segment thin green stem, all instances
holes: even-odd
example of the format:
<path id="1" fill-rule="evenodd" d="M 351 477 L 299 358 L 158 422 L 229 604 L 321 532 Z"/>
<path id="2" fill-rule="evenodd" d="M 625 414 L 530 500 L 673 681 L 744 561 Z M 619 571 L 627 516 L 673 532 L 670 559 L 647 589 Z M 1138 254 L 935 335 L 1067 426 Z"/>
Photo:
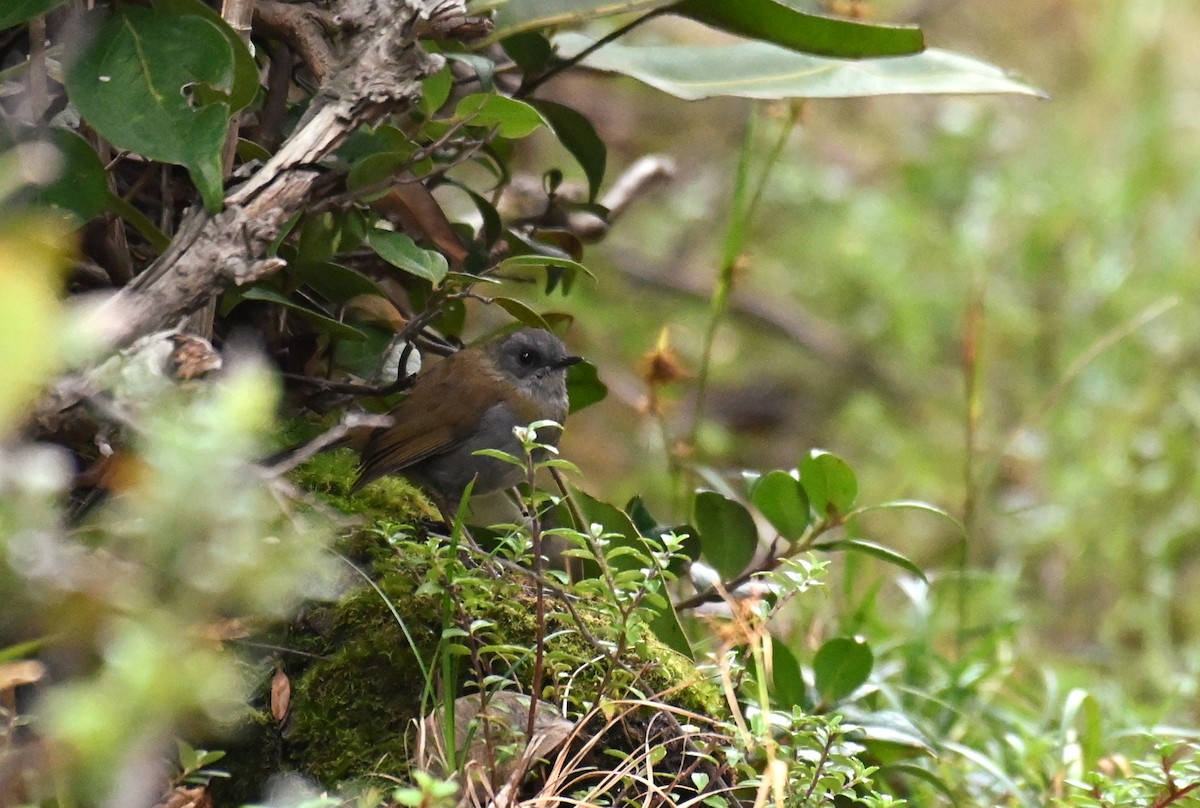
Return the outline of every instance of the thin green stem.
<path id="1" fill-rule="evenodd" d="M 694 447 L 705 408 L 715 335 L 727 311 L 729 296 L 732 290 L 736 265 L 745 241 L 747 189 L 750 162 L 759 108 L 755 104 L 747 118 L 743 140 L 735 173 L 730 214 L 717 281 L 712 295 L 709 320 L 704 339 L 701 361 L 697 379 L 696 402 L 689 441 Z"/>
<path id="2" fill-rule="evenodd" d="M 788 118 L 768 153 L 752 191 L 749 177 L 751 158 L 754 152 L 755 134 L 760 107 L 756 105 L 752 107 L 748 116 L 735 174 L 728 228 L 723 247 L 721 264 L 711 301 L 709 322 L 705 334 L 701 362 L 697 380 L 696 404 L 688 442 L 694 447 L 705 410 L 713 350 L 716 334 L 727 313 L 729 300 L 735 282 L 738 263 L 744 251 L 749 226 L 755 215 L 773 171 L 799 120 L 801 107 L 794 104 Z"/>

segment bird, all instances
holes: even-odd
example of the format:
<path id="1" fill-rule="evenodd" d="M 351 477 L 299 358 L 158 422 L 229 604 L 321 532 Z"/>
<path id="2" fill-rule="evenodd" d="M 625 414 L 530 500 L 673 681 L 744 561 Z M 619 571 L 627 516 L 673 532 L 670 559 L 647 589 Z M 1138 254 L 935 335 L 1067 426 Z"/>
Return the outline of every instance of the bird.
<path id="1" fill-rule="evenodd" d="M 386 475 L 404 476 L 428 494 L 445 518 L 460 501 L 468 485 L 473 481 L 472 495 L 483 495 L 514 486 L 524 478 L 523 468 L 493 457 L 475 455 L 476 450 L 495 449 L 520 458 L 524 450 L 513 429 L 546 419 L 562 424 L 568 413 L 566 370 L 583 359 L 569 354 L 563 342 L 551 332 L 525 327 L 452 354 L 417 376 L 410 393 L 389 412 L 394 424 L 373 430 L 361 450 L 359 472 L 352 493 Z M 539 435 L 539 442 L 557 445 L 558 430 Z"/>

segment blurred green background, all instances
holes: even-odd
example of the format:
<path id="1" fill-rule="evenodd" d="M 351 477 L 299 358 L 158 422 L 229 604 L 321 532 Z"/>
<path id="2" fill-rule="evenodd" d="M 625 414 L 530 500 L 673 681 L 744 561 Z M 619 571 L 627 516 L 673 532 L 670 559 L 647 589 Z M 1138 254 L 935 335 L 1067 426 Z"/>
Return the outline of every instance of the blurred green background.
<path id="1" fill-rule="evenodd" d="M 1052 101 L 996 97 L 896 98 L 806 103 L 766 186 L 739 275 L 738 303 L 717 337 L 710 399 L 695 461 L 724 469 L 790 467 L 814 445 L 842 455 L 859 474 L 863 503 L 910 497 L 943 506 L 969 525 L 970 597 L 966 625 L 983 631 L 1022 620 L 1015 642 L 1033 659 L 1108 672 L 1157 717 L 1177 722 L 1200 720 L 1196 689 L 1200 657 L 1200 509 L 1195 464 L 1200 398 L 1197 358 L 1197 219 L 1200 212 L 1200 74 L 1191 55 L 1200 32 L 1200 6 L 1187 0 L 1112 0 L 996 3 L 968 2 L 872 3 L 867 9 L 877 18 L 921 22 L 929 43 L 995 62 L 1050 93 Z M 565 447 L 596 492 L 615 502 L 641 492 L 660 510 L 674 507 L 663 447 L 686 435 L 692 418 L 694 379 L 672 385 L 666 432 L 640 409 L 646 395 L 637 366 L 665 325 L 686 367 L 698 369 L 709 300 L 667 287 L 711 289 L 717 273 L 735 163 L 749 104 L 735 101 L 682 102 L 626 80 L 601 77 L 552 83 L 547 89 L 582 105 L 610 145 L 610 178 L 644 152 L 665 152 L 678 163 L 674 181 L 637 202 L 588 259 L 602 281 L 565 304 L 578 315 L 575 345 L 597 363 L 613 391 L 608 400 L 574 418 Z M 961 547 L 954 530 L 925 516 L 877 516 L 859 527 L 863 534 L 899 548 L 944 581 L 954 571 Z M 841 598 L 882 585 L 876 619 L 904 597 L 893 569 L 855 571 Z M 756 131 L 758 170 L 792 113 L 783 105 L 766 108 Z M 677 21 L 640 35 L 673 37 Z M 976 363 L 964 361 L 964 346 L 975 346 Z"/>

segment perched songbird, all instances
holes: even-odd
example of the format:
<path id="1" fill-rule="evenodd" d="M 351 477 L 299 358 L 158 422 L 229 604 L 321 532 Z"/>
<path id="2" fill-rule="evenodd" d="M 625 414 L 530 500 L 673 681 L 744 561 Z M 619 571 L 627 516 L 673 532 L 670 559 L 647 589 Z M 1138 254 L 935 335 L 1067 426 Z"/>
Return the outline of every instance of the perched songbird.
<path id="1" fill-rule="evenodd" d="M 372 432 L 361 452 L 360 475 L 354 491 L 386 474 L 403 475 L 429 493 L 445 516 L 452 512 L 470 482 L 474 480 L 473 494 L 488 494 L 519 483 L 523 477 L 522 468 L 495 458 L 473 455 L 479 449 L 496 449 L 520 457 L 523 450 L 512 429 L 540 420 L 553 420 L 561 424 L 568 414 L 566 369 L 582 359 L 568 354 L 562 340 L 547 331 L 523 329 L 452 354 L 418 376 L 411 392 L 390 412 L 395 424 Z M 558 431 L 546 432 L 538 440 L 551 444 L 557 443 Z"/>

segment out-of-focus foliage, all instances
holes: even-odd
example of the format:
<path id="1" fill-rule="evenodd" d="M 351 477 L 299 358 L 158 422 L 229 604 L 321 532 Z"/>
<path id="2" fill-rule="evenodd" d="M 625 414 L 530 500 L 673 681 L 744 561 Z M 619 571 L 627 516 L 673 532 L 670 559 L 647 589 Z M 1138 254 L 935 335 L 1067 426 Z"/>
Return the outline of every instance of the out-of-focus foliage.
<path id="1" fill-rule="evenodd" d="M 1200 663 L 1200 614 L 1190 594 L 1200 572 L 1194 467 L 1197 319 L 1194 315 L 1200 210 L 1194 180 L 1200 157 L 1190 103 L 1198 82 L 1182 53 L 1200 18 L 1190 3 L 1024 4 L 1005 11 L 978 2 L 931 10 L 922 22 L 937 43 L 979 49 L 1032 77 L 1053 96 L 1047 103 L 990 99 L 879 99 L 851 106 L 815 102 L 805 108 L 767 182 L 740 269 L 738 292 L 748 301 L 718 335 L 704 450 L 751 466 L 786 461 L 800 446 L 825 445 L 850 461 L 870 494 L 931 500 L 970 520 L 970 560 L 1003 579 L 1016 597 L 994 617 L 1029 619 L 1022 640 L 1063 661 L 1096 665 L 1141 691 L 1165 715 L 1196 715 L 1190 684 Z M 600 251 L 613 262 L 688 288 L 710 284 L 719 248 L 710 222 L 728 207 L 729 175 L 708 163 L 715 144 L 734 145 L 726 110 L 665 103 L 656 94 L 644 113 L 697 136 L 685 146 L 654 139 L 681 162 L 675 186 L 638 210 Z M 685 368 L 698 366 L 705 310 L 695 304 L 662 316 L 663 292 L 635 279 L 625 292 L 587 299 L 629 323 L 618 354 L 630 363 L 668 323 Z M 879 529 L 927 568 L 952 566 L 960 548 L 953 533 L 902 517 L 880 517 Z M 589 467 L 599 474 L 608 456 L 623 469 L 637 444 L 610 440 Z M 788 123 L 786 112 L 759 128 L 758 154 L 765 154 Z M 643 477 L 614 480 L 620 493 L 649 493 L 664 463 Z M 670 418 L 676 434 L 692 418 L 686 382 Z M 973 400 L 964 377 L 964 345 L 978 348 Z M 613 404 L 601 408 L 629 428 L 608 431 L 635 434 L 639 421 Z M 567 443 L 586 452 L 589 436 L 576 430 Z M 622 396 L 632 405 L 640 395 L 631 377 Z M 642 426 L 643 448 L 657 440 Z"/>
<path id="2" fill-rule="evenodd" d="M 178 388 L 163 377 L 138 389 L 136 410 L 126 412 L 127 442 L 111 459 L 112 472 L 92 511 L 80 518 L 64 499 L 71 481 L 71 459 L 57 446 L 12 441 L 0 446 L 0 646 L 19 638 L 20 644 L 0 649 L 0 666 L 36 652 L 45 664 L 26 680 L 3 677 L 8 694 L 15 684 L 37 685 L 45 697 L 39 700 L 36 744 L 23 743 L 9 711 L 1 706 L 0 755 L 5 761 L 5 799 L 23 793 L 36 802 L 65 787 L 87 803 L 106 792 L 125 805 L 156 797 L 139 789 L 156 786 L 156 778 L 128 778 L 138 768 L 166 773 L 158 747 L 175 732 L 226 729 L 245 716 L 247 695 L 257 676 L 220 644 L 245 635 L 253 620 L 287 616 L 302 598 L 330 596 L 337 580 L 324 549 L 324 534 L 309 517 L 292 513 L 254 464 L 273 420 L 277 394 L 273 380 L 258 363 L 247 363 L 213 385 Z M 65 339 L 87 319 L 58 302 L 60 267 L 71 253 L 71 240 L 59 219 L 26 213 L 0 222 L 0 277 L 7 316 L 2 317 L 6 361 L 0 365 L 3 408 L 0 431 L 12 436 L 40 383 L 60 365 Z M 38 763 L 47 754 L 61 761 L 53 776 Z"/>

